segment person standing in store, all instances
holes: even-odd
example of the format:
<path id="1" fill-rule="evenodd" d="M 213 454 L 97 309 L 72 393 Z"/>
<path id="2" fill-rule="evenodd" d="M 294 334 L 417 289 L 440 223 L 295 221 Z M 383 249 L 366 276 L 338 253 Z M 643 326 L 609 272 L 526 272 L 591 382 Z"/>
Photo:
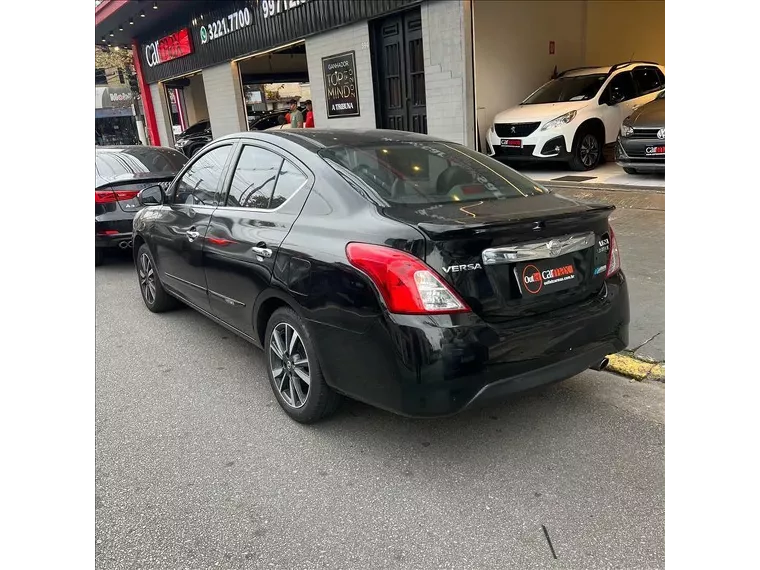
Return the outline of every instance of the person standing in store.
<path id="1" fill-rule="evenodd" d="M 312 104 L 312 100 L 305 100 L 306 112 L 306 118 L 304 124 L 305 128 L 315 128 L 313 112 Z"/>
<path id="2" fill-rule="evenodd" d="M 302 113 L 297 106 L 297 102 L 294 98 L 289 101 L 290 107 L 290 112 L 291 128 L 304 128 L 304 118 Z"/>

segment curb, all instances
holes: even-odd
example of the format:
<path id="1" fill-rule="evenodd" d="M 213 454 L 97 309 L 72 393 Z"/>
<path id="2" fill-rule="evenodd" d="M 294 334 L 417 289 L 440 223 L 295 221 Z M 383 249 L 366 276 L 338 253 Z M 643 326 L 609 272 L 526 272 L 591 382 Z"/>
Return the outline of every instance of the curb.
<path id="1" fill-rule="evenodd" d="M 649 361 L 639 359 L 631 355 L 623 353 L 619 353 L 608 356 L 609 362 L 605 370 L 630 378 L 640 381 L 647 380 L 665 382 L 665 364 Z"/>

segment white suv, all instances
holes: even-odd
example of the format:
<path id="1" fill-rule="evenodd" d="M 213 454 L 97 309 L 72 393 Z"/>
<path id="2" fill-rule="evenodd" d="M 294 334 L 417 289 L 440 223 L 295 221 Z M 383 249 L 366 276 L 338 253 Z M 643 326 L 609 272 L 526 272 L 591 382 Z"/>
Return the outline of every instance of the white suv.
<path id="1" fill-rule="evenodd" d="M 615 142 L 623 120 L 639 107 L 653 100 L 665 87 L 664 66 L 650 62 L 626 62 L 607 67 L 580 68 L 566 71 L 542 86 L 517 106 L 497 114 L 486 135 L 487 153 L 494 158 L 505 161 L 560 161 L 569 163 L 573 170 L 590 170 L 597 166 L 602 157 L 602 146 Z"/>

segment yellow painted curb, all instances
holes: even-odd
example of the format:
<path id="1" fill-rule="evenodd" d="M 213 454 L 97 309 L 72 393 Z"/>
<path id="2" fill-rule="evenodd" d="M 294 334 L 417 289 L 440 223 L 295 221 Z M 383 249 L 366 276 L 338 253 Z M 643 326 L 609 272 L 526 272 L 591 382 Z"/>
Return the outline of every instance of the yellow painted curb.
<path id="1" fill-rule="evenodd" d="M 629 355 L 619 354 L 608 355 L 609 363 L 606 369 L 621 375 L 638 380 L 643 380 L 648 377 L 655 367 L 661 368 L 662 372 L 662 379 L 664 379 L 664 366 L 651 362 L 641 361 Z"/>

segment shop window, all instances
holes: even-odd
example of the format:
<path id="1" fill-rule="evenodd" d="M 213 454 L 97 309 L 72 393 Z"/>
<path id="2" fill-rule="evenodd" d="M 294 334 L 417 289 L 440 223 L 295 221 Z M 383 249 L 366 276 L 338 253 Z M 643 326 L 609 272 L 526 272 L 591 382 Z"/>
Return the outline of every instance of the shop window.
<path id="1" fill-rule="evenodd" d="M 201 156 L 187 171 L 178 182 L 175 203 L 195 205 L 212 205 L 215 200 L 215 195 L 218 189 L 224 166 L 229 156 L 232 146 L 226 145 L 214 149 Z"/>

